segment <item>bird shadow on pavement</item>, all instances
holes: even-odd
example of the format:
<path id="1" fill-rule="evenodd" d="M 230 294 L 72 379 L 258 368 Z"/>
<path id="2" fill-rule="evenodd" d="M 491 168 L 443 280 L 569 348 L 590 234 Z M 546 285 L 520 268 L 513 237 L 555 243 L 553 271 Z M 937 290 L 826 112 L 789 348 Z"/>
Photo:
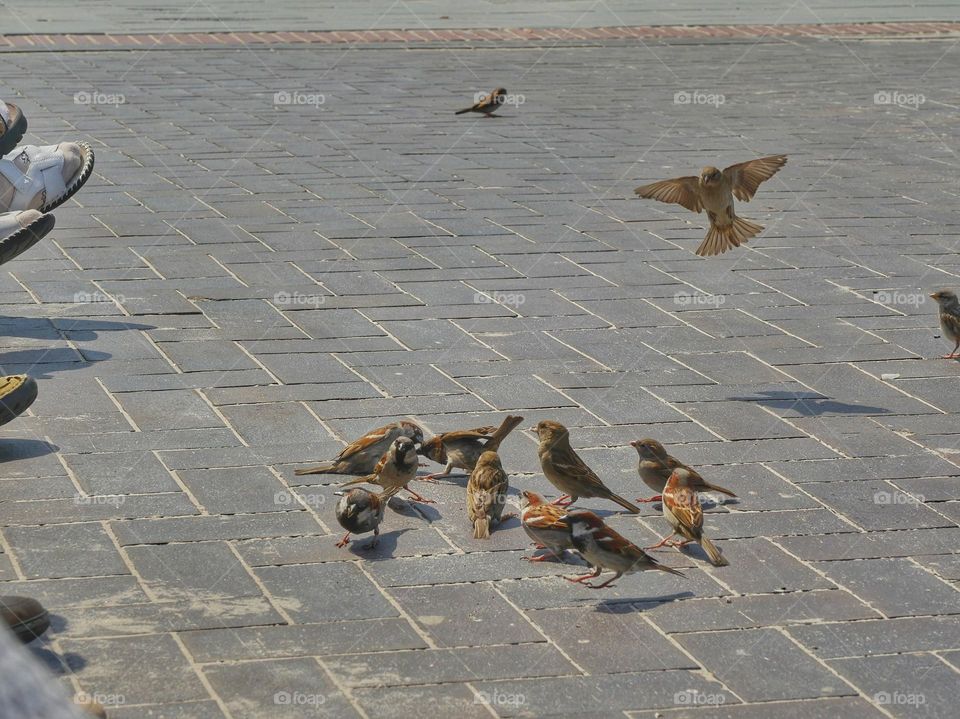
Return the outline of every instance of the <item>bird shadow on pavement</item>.
<path id="1" fill-rule="evenodd" d="M 358 557 L 368 561 L 380 561 L 394 558 L 393 554 L 397 547 L 399 537 L 403 534 L 413 530 L 409 528 L 405 528 L 380 533 L 376 547 L 368 548 L 372 538 L 368 537 L 359 537 L 351 541 L 347 549 Z"/>
<path id="2" fill-rule="evenodd" d="M 49 648 L 49 638 L 44 638 L 33 643 L 27 647 L 28 651 L 52 673 L 58 676 L 68 676 L 82 669 L 87 665 L 87 661 L 80 655 L 72 652 L 68 652 L 61 654 Z M 49 617 L 51 630 L 56 633 L 61 633 L 68 627 L 68 621 L 63 616 L 52 613 Z"/>
<path id="3" fill-rule="evenodd" d="M 433 505 L 419 502 L 414 499 L 395 496 L 389 500 L 387 507 L 394 512 L 403 516 L 424 520 L 430 524 L 442 518 L 440 513 Z"/>
<path id="4" fill-rule="evenodd" d="M 750 402 L 773 408 L 793 411 L 805 417 L 813 417 L 825 414 L 862 414 L 869 415 L 890 413 L 889 409 L 874 406 L 846 403 L 831 399 L 822 395 L 814 396 L 798 396 L 803 393 L 777 391 L 762 391 L 753 396 L 741 397 L 728 397 L 732 401 Z"/>
<path id="5" fill-rule="evenodd" d="M 694 591 L 684 591 L 655 597 L 611 599 L 603 599 L 595 604 L 595 611 L 613 614 L 627 614 L 644 611 L 661 605 L 694 597 Z"/>

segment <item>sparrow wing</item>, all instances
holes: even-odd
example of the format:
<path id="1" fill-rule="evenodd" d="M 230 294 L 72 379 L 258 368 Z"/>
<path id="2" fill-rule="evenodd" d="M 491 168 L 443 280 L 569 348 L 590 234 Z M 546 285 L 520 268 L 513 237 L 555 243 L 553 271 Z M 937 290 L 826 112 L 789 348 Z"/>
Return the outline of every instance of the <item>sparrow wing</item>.
<path id="1" fill-rule="evenodd" d="M 570 455 L 561 459 L 554 459 L 553 464 L 554 468 L 559 472 L 565 474 L 571 478 L 582 482 L 589 486 L 601 488 L 606 491 L 605 486 L 593 470 L 588 466 L 571 450 Z"/>
<path id="2" fill-rule="evenodd" d="M 396 425 L 390 424 L 370 431 L 365 435 L 346 446 L 338 456 L 338 460 L 347 459 L 370 448 L 380 442 L 386 439 L 397 430 Z"/>
<path id="3" fill-rule="evenodd" d="M 569 527 L 568 523 L 562 519 L 568 511 L 555 505 L 543 504 L 545 505 L 537 505 L 535 509 L 529 508 L 522 516 L 522 520 L 524 524 L 535 529 L 541 529 L 561 531 L 568 531 Z"/>
<path id="4" fill-rule="evenodd" d="M 673 203 L 678 204 L 691 211 L 700 213 L 703 208 L 699 194 L 699 186 L 697 177 L 687 176 L 657 182 L 639 187 L 635 189 L 635 194 L 647 199 L 654 199 L 666 203 Z"/>
<path id="5" fill-rule="evenodd" d="M 687 486 L 680 486 L 672 489 L 668 487 L 663 494 L 663 503 L 681 526 L 695 536 L 699 536 L 703 523 L 703 512 L 696 492 Z"/>
<path id="6" fill-rule="evenodd" d="M 732 165 L 723 170 L 724 177 L 730 182 L 733 194 L 738 200 L 747 201 L 752 199 L 761 183 L 771 178 L 787 161 L 787 155 L 775 155 Z"/>
<path id="7" fill-rule="evenodd" d="M 441 439 L 444 443 L 466 438 L 482 439 L 492 434 L 496 431 L 497 427 L 493 426 L 485 426 L 472 429 L 453 431 L 444 433 L 440 435 Z"/>

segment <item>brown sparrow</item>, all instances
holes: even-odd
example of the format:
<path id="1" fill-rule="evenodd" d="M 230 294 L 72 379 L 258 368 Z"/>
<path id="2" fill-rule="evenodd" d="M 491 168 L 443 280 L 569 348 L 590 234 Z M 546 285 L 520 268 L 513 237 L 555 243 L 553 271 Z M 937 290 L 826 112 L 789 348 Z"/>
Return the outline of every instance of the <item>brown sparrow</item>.
<path id="1" fill-rule="evenodd" d="M 662 492 L 673 471 L 678 468 L 686 469 L 690 474 L 690 487 L 699 492 L 717 492 L 732 497 L 736 497 L 735 493 L 720 486 L 711 484 L 693 469 L 668 454 L 662 444 L 655 440 L 647 438 L 629 443 L 637 450 L 640 459 L 638 469 L 641 479 L 653 491 L 658 495 L 648 499 L 638 498 L 637 501 L 642 503 L 660 501 Z"/>
<path id="2" fill-rule="evenodd" d="M 665 545 L 681 547 L 692 541 L 699 543 L 706 553 L 714 566 L 726 566 L 730 564 L 722 555 L 719 548 L 703 535 L 703 512 L 696 492 L 690 485 L 692 477 L 688 470 L 678 467 L 672 473 L 663 492 L 662 502 L 663 514 L 673 528 L 673 532 L 655 545 L 646 549 L 658 548 Z M 678 543 L 671 540 L 674 535 L 680 535 L 685 540 Z"/>
<path id="3" fill-rule="evenodd" d="M 568 506 L 574 503 L 580 497 L 597 497 L 611 500 L 619 504 L 633 513 L 640 513 L 639 508 L 623 498 L 613 493 L 582 460 L 571 447 L 567 428 L 556 422 L 543 419 L 535 428 L 539 438 L 539 456 L 543 472 L 547 479 L 564 494 L 553 503 Z M 569 501 L 563 502 L 568 497 Z"/>
<path id="4" fill-rule="evenodd" d="M 464 114 L 470 112 L 475 112 L 483 114 L 489 117 L 499 109 L 505 101 L 507 97 L 507 90 L 504 88 L 497 88 L 470 107 L 455 112 L 456 115 Z"/>
<path id="5" fill-rule="evenodd" d="M 485 451 L 497 451 L 502 441 L 524 418 L 519 416 L 507 416 L 499 428 L 488 426 L 465 430 L 443 433 L 423 442 L 419 450 L 419 454 L 445 466 L 444 472 L 431 474 L 421 478 L 425 481 L 449 475 L 455 467 L 469 472 L 473 471 L 481 454 Z"/>
<path id="6" fill-rule="evenodd" d="M 960 358 L 960 319 L 960 301 L 954 292 L 944 289 L 930 295 L 939 305 L 939 318 L 944 337 L 955 343 L 955 347 L 950 354 L 942 356 L 943 358 L 952 359 Z"/>
<path id="7" fill-rule="evenodd" d="M 378 544 L 379 526 L 383 519 L 385 509 L 389 498 L 399 490 L 385 490 L 377 495 L 363 488 L 354 488 L 343 494 L 337 504 L 335 510 L 336 517 L 339 523 L 347 532 L 335 545 L 342 548 L 349 542 L 350 534 L 358 534 L 374 531 L 374 539 L 363 548 L 371 550 Z"/>
<path id="8" fill-rule="evenodd" d="M 732 165 L 722 170 L 709 166 L 702 169 L 699 177 L 687 176 L 657 182 L 636 188 L 635 193 L 643 198 L 678 204 L 691 211 L 699 213 L 706 209 L 710 223 L 710 228 L 705 238 L 696 251 L 696 255 L 705 256 L 720 254 L 747 241 L 763 230 L 762 226 L 737 216 L 734 210 L 734 198 L 743 201 L 751 200 L 762 182 L 773 176 L 787 161 L 787 155 L 775 155 Z"/>
<path id="9" fill-rule="evenodd" d="M 340 484 L 344 487 L 362 483 L 369 483 L 378 485 L 385 490 L 395 493 L 401 489 L 405 489 L 409 493 L 419 502 L 432 503 L 407 487 L 408 483 L 415 478 L 419 464 L 419 460 L 413 440 L 405 436 L 399 436 L 381 458 L 371 474 Z"/>
<path id="10" fill-rule="evenodd" d="M 467 511 L 474 528 L 473 536 L 477 539 L 488 539 L 492 525 L 501 522 L 508 488 L 508 477 L 501 464 L 498 454 L 494 451 L 487 450 L 481 454 L 469 478 L 467 486 Z"/>
<path id="11" fill-rule="evenodd" d="M 403 436 L 410 438 L 417 444 L 423 441 L 422 429 L 414 422 L 407 420 L 400 421 L 372 430 L 343 449 L 334 461 L 306 468 L 295 470 L 296 475 L 333 473 L 334 474 L 345 474 L 366 475 L 373 472 L 379 460 L 398 437 Z"/>
<path id="12" fill-rule="evenodd" d="M 608 526 L 593 512 L 579 511 L 565 515 L 565 520 L 569 524 L 572 543 L 584 558 L 594 569 L 593 573 L 572 578 L 564 577 L 569 581 L 577 583 L 587 581 L 586 586 L 597 589 L 609 586 L 624 574 L 654 569 L 685 577 L 682 572 L 662 564 Z M 599 585 L 590 584 L 587 580 L 597 578 L 604 569 L 616 572 L 615 576 Z"/>
<path id="13" fill-rule="evenodd" d="M 568 511 L 554 504 L 549 504 L 538 494 L 524 489 L 521 493 L 521 524 L 526 533 L 536 544 L 538 549 L 544 548 L 550 550 L 551 554 L 522 558 L 528 561 L 540 562 L 550 558 L 562 559 L 561 555 L 565 549 L 574 549 L 569 530 L 569 526 L 563 518 Z"/>

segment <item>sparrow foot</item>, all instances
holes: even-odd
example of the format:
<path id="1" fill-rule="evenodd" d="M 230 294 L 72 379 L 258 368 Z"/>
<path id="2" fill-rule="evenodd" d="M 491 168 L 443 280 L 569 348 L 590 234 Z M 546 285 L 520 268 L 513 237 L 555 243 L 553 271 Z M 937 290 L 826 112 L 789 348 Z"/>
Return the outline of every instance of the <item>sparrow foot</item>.
<path id="1" fill-rule="evenodd" d="M 335 546 L 339 548 L 344 548 L 349 542 L 350 533 L 347 533 L 337 542 Z"/>

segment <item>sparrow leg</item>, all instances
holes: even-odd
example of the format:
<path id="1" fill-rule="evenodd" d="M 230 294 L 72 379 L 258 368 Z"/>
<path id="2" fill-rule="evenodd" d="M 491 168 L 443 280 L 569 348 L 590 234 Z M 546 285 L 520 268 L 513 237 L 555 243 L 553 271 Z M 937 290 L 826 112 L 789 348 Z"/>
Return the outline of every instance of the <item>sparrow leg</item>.
<path id="1" fill-rule="evenodd" d="M 339 549 L 345 546 L 349 543 L 350 534 L 351 533 L 347 532 L 342 539 L 337 542 L 336 545 Z"/>
<path id="2" fill-rule="evenodd" d="M 417 478 L 421 481 L 431 482 L 435 482 L 437 478 L 449 476 L 452 472 L 454 468 L 452 464 L 447 464 L 443 472 L 432 473 L 423 477 Z"/>
<path id="3" fill-rule="evenodd" d="M 520 558 L 523 560 L 533 562 L 539 562 L 557 559 L 562 562 L 562 556 L 553 550 L 550 550 L 551 553 L 537 556 L 525 556 Z"/>
<path id="4" fill-rule="evenodd" d="M 564 507 L 568 506 L 573 503 L 572 499 L 569 494 L 564 494 L 549 504 L 551 504 L 559 506 Z"/>
<path id="5" fill-rule="evenodd" d="M 364 546 L 364 549 L 374 549 L 378 545 L 379 541 L 379 527 L 374 528 L 374 535 L 371 541 Z"/>
<path id="6" fill-rule="evenodd" d="M 637 498 L 635 501 L 638 503 L 649 503 L 662 501 L 662 495 L 657 495 L 650 498 Z"/>
<path id="7" fill-rule="evenodd" d="M 942 357 L 942 358 L 947 359 L 955 359 L 959 357 L 958 352 L 960 349 L 960 342 L 958 342 L 953 351 L 949 354 Z"/>
<path id="8" fill-rule="evenodd" d="M 598 566 L 593 574 L 578 575 L 577 577 L 562 577 L 565 579 L 573 583 L 580 583 L 590 579 L 597 578 L 603 570 Z"/>
<path id="9" fill-rule="evenodd" d="M 646 550 L 650 550 L 657 549 L 664 546 L 677 546 L 676 542 L 672 541 L 673 533 L 664 537 L 659 543 L 645 548 Z"/>
<path id="10" fill-rule="evenodd" d="M 614 581 L 618 579 L 622 576 L 622 572 L 617 572 L 613 577 L 602 583 L 598 585 L 588 584 L 586 585 L 593 589 L 599 589 L 611 586 Z"/>
<path id="11" fill-rule="evenodd" d="M 408 493 L 417 501 L 423 503 L 436 503 L 432 500 L 426 499 L 409 488 L 405 488 Z"/>

